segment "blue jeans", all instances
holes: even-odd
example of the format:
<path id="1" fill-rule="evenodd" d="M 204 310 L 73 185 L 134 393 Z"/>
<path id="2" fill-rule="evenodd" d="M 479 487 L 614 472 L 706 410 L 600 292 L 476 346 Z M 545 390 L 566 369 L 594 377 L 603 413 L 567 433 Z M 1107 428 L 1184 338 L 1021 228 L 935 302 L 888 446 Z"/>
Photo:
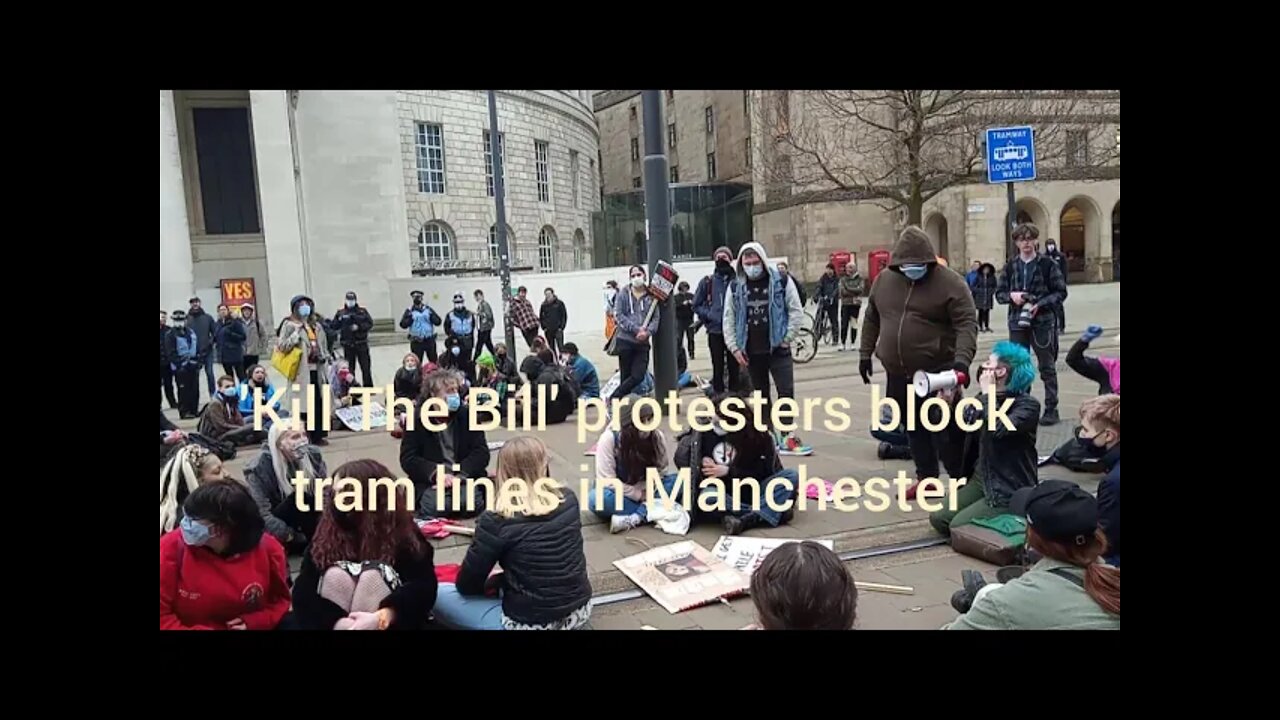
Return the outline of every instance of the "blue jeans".
<path id="1" fill-rule="evenodd" d="M 440 583 L 438 587 L 437 598 L 433 613 L 437 621 L 450 628 L 470 630 L 502 630 L 502 599 L 483 596 L 466 596 L 459 594 L 454 583 Z"/>
<path id="2" fill-rule="evenodd" d="M 215 383 L 214 364 L 212 350 L 205 357 L 205 373 L 208 384 L 210 398 L 214 397 L 217 390 Z"/>
<path id="3" fill-rule="evenodd" d="M 626 515 L 631 514 L 639 515 L 643 519 L 647 519 L 647 504 L 634 501 L 624 496 L 621 498 L 622 504 L 621 512 L 615 509 L 615 503 L 618 496 L 613 487 L 605 486 L 592 488 L 587 495 L 588 509 L 603 519 L 608 519 L 616 514 Z M 670 473 L 663 477 L 661 482 L 665 493 L 671 496 L 677 480 L 677 473 Z M 597 509 L 597 496 L 603 498 L 599 509 Z"/>
<path id="4" fill-rule="evenodd" d="M 679 375 L 677 383 L 677 388 L 692 387 L 693 383 L 692 375 L 688 370 Z"/>
<path id="5" fill-rule="evenodd" d="M 751 508 L 754 493 L 742 491 L 741 504 L 735 500 L 730 483 L 726 479 L 726 500 L 730 509 L 728 514 L 740 517 L 754 512 L 762 518 L 771 526 L 776 527 L 782 523 L 782 511 L 770 508 L 763 494 L 770 480 L 777 478 L 784 478 L 790 481 L 789 484 L 777 483 L 772 490 L 773 503 L 780 506 L 790 500 L 794 501 L 799 485 L 798 472 L 793 469 L 785 468 L 779 472 L 760 482 L 760 508 Z"/>

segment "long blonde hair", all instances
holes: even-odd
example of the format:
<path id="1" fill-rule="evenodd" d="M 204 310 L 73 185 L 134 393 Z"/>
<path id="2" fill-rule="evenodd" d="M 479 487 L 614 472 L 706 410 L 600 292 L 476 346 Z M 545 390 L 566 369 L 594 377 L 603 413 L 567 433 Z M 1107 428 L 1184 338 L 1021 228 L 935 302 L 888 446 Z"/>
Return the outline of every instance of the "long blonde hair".
<path id="1" fill-rule="evenodd" d="M 549 477 L 549 454 L 545 445 L 537 437 L 523 436 L 507 441 L 498 453 L 496 499 L 493 511 L 504 518 L 511 518 L 518 514 L 529 516 L 547 515 L 555 511 L 564 500 L 563 486 Z M 505 492 L 508 482 L 513 479 L 520 479 L 524 484 L 524 493 Z M 549 482 L 552 495 L 535 492 L 535 483 L 545 477 Z M 549 487 L 545 481 L 541 486 Z"/>
<path id="2" fill-rule="evenodd" d="M 216 456 L 203 446 L 188 443 L 174 451 L 160 473 L 160 534 L 164 534 L 172 530 L 176 525 L 179 506 L 178 498 L 180 489 L 184 498 L 199 487 L 199 479 L 205 465 Z"/>

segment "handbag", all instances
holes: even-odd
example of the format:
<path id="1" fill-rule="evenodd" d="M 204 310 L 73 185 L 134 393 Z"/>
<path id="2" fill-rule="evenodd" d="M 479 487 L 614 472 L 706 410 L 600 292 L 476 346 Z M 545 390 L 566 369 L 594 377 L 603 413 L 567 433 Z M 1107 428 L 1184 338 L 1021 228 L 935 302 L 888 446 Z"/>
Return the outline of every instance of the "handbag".
<path id="1" fill-rule="evenodd" d="M 971 523 L 958 527 L 952 528 L 950 533 L 952 549 L 956 552 L 1000 566 L 1014 565 L 1020 563 L 1025 543 L 1025 522 L 1020 518 L 1007 514 L 992 518 L 975 520 Z"/>
<path id="2" fill-rule="evenodd" d="M 604 351 L 607 355 L 614 356 L 618 356 L 617 339 L 618 334 L 615 330 L 606 343 L 604 347 Z"/>
<path id="3" fill-rule="evenodd" d="M 301 363 L 302 353 L 301 347 L 296 347 L 287 352 L 282 351 L 278 348 L 274 348 L 271 360 L 272 366 L 286 378 L 288 382 L 292 383 L 296 378 Z"/>

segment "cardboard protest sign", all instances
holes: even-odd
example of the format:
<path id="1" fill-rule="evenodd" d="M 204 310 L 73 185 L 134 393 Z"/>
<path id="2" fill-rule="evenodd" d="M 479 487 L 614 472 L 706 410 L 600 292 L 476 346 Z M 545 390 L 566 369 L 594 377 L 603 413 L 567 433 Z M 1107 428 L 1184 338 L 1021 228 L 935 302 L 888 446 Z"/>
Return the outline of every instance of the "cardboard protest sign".
<path id="1" fill-rule="evenodd" d="M 356 431 L 365 430 L 363 422 L 365 405 L 359 405 L 345 408 L 339 408 L 334 412 L 338 418 L 349 430 Z M 387 416 L 385 408 L 380 404 L 374 401 L 368 401 L 367 404 L 370 409 L 370 422 L 368 430 L 386 427 L 387 422 Z"/>
<path id="2" fill-rule="evenodd" d="M 714 546 L 712 552 L 714 557 L 749 578 L 760 565 L 768 554 L 783 544 L 803 541 L 796 539 L 788 539 L 734 536 L 721 536 Z M 835 545 L 832 540 L 814 540 L 832 551 Z"/>
<path id="3" fill-rule="evenodd" d="M 657 602 L 672 614 L 746 593 L 749 587 L 747 576 L 733 569 L 693 541 L 684 541 L 659 547 L 614 562 L 615 566 Z"/>
<path id="4" fill-rule="evenodd" d="M 221 304 L 226 305 L 233 316 L 238 316 L 241 307 L 245 304 L 251 304 L 256 305 L 256 294 L 255 283 L 252 278 L 239 278 L 237 279 L 224 279 L 220 280 L 221 298 Z"/>

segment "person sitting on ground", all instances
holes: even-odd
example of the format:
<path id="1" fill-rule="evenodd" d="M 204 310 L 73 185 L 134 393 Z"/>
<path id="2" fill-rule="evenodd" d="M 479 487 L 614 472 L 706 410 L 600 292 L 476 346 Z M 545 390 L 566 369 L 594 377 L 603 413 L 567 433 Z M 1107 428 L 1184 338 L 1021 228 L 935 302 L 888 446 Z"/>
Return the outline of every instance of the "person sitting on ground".
<path id="1" fill-rule="evenodd" d="M 549 454 L 543 442 L 529 435 L 508 440 L 498 454 L 495 506 L 479 518 L 470 546 L 458 572 L 456 584 L 441 583 L 434 611 L 436 620 L 447 627 L 492 630 L 574 630 L 587 628 L 591 612 L 592 588 L 588 578 L 578 500 L 571 490 L 550 478 Z M 500 565 L 502 572 L 493 574 L 494 565 Z"/>
<path id="2" fill-rule="evenodd" d="M 229 479 L 220 458 L 204 447 L 196 444 L 185 444 L 173 451 L 160 473 L 160 534 L 164 535 L 174 529 L 182 518 L 183 504 L 190 494 L 203 485 L 213 481 Z"/>
<path id="3" fill-rule="evenodd" d="M 1066 363 L 1077 373 L 1098 383 L 1098 395 L 1120 394 L 1120 359 L 1102 356 L 1095 358 L 1085 356 L 1084 352 L 1092 341 L 1102 335 L 1104 329 L 1097 325 L 1090 325 L 1068 352 Z M 1052 454 L 1041 459 L 1041 464 L 1056 463 L 1076 472 L 1093 473 L 1107 472 L 1107 468 L 1100 461 L 1100 457 L 1089 454 L 1080 438 L 1081 426 L 1073 429 L 1073 437 L 1054 450 Z"/>
<path id="4" fill-rule="evenodd" d="M 677 367 L 678 375 L 676 388 L 680 389 L 700 386 L 702 380 L 688 371 L 688 359 L 683 347 L 677 346 Z"/>
<path id="5" fill-rule="evenodd" d="M 420 368 L 420 363 L 417 354 L 411 352 L 405 354 L 402 360 L 402 366 L 395 374 L 393 380 L 394 398 L 399 399 L 415 399 L 420 391 L 422 374 Z"/>
<path id="6" fill-rule="evenodd" d="M 468 381 L 475 381 L 474 363 L 463 340 L 456 336 L 447 336 L 445 342 L 444 349 L 439 359 L 439 367 L 456 370 L 462 373 Z"/>
<path id="7" fill-rule="evenodd" d="M 173 450 L 174 447 L 182 443 L 186 438 L 186 434 L 169 420 L 165 415 L 162 408 L 160 411 L 160 463 L 163 465 L 166 459 Z"/>
<path id="8" fill-rule="evenodd" d="M 949 536 L 952 529 L 982 519 L 1007 514 L 1009 499 L 1016 490 L 1037 484 L 1036 440 L 1040 414 L 1040 402 L 1029 393 L 1036 376 L 1034 359 L 1026 348 L 1010 340 L 997 343 L 990 357 L 980 366 L 979 381 L 982 393 L 979 399 L 985 405 L 989 386 L 995 388 L 995 408 L 1002 407 L 1007 399 L 1013 399 L 1004 415 L 1013 426 L 1012 431 L 999 419 L 990 428 L 987 414 L 994 408 L 965 412 L 968 420 L 982 424 L 976 431 L 964 433 L 962 471 L 951 476 L 968 478 L 966 484 L 958 488 L 955 511 L 949 510 L 949 500 L 944 499 L 944 508 L 931 514 L 930 523 L 940 533 Z"/>
<path id="9" fill-rule="evenodd" d="M 531 344 L 529 353 L 522 362 L 520 366 L 520 374 L 529 382 L 534 382 L 540 373 L 545 362 L 540 357 L 541 351 L 549 348 L 541 337 L 536 337 Z"/>
<path id="10" fill-rule="evenodd" d="M 1104 556 L 1105 562 L 1120 568 L 1120 395 L 1108 394 L 1087 400 L 1080 408 L 1081 428 L 1077 441 L 1087 455 L 1098 459 L 1107 473 L 1098 486 L 1097 495 L 1099 526 L 1106 536 L 1108 549 Z"/>
<path id="11" fill-rule="evenodd" d="M 334 427 L 345 427 L 336 414 L 339 409 L 351 407 L 360 404 L 359 399 L 351 393 L 351 388 L 357 385 L 355 376 L 348 361 L 344 359 L 336 359 L 330 366 L 327 381 L 334 415 L 332 423 Z"/>
<path id="12" fill-rule="evenodd" d="M 427 623 L 436 600 L 437 588 L 432 547 L 415 524 L 409 496 L 403 486 L 394 486 L 395 496 L 380 490 L 372 494 L 376 504 L 359 510 L 340 511 L 334 501 L 339 488 L 327 487 L 325 505 L 312 542 L 303 554 L 300 571 L 294 586 L 294 606 L 299 626 L 309 630 L 379 630 L 420 629 Z M 390 470 L 377 461 L 365 459 L 348 462 L 335 470 L 335 477 L 355 479 L 362 498 L 366 498 L 373 481 L 393 477 Z"/>
<path id="13" fill-rule="evenodd" d="M 726 533 L 734 536 L 761 525 L 776 527 L 794 518 L 795 507 L 787 503 L 794 501 L 799 487 L 799 473 L 782 465 L 777 445 L 770 432 L 755 427 L 749 413 L 742 428 L 733 432 L 727 428 L 729 418 L 718 416 L 712 421 L 713 432 L 703 433 L 691 430 L 688 436 L 688 447 L 683 451 L 678 447 L 676 455 L 678 468 L 688 467 L 697 497 L 710 494 L 711 498 L 706 504 L 717 508 L 705 512 L 696 500 L 693 521 L 720 519 Z M 728 397 L 737 397 L 745 403 L 749 395 L 740 390 L 720 395 L 713 400 L 717 412 Z M 772 484 L 772 508 L 765 493 L 775 478 L 785 481 Z M 721 491 L 714 482 L 703 483 L 704 478 L 719 478 Z"/>
<path id="14" fill-rule="evenodd" d="M 275 390 L 274 386 L 269 382 L 266 368 L 258 363 L 247 368 L 245 381 L 239 386 L 238 392 L 239 400 L 238 409 L 247 424 L 252 426 L 255 406 L 255 390 L 261 390 L 261 403 L 264 407 L 270 402 Z M 275 412 L 282 420 L 290 417 L 289 412 L 281 408 L 280 402 L 276 401 L 272 405 Z M 268 431 L 274 421 L 264 412 L 262 416 L 262 426 L 264 431 Z"/>
<path id="15" fill-rule="evenodd" d="M 292 427 L 292 422 L 274 423 L 259 454 L 249 462 L 244 471 L 246 482 L 264 520 L 266 530 L 291 552 L 301 552 L 305 547 L 319 519 L 314 503 L 314 479 L 329 477 L 328 471 L 319 448 L 309 442 L 306 432 Z M 299 491 L 304 492 L 303 499 L 310 511 L 298 510 L 298 500 L 294 493 Z M 294 480 L 300 472 L 306 483 L 300 491 Z"/>
<path id="16" fill-rule="evenodd" d="M 570 369 L 574 380 L 580 389 L 582 398 L 600 398 L 600 384 L 597 370 L 591 362 L 581 355 L 576 343 L 569 342 L 563 345 L 566 367 Z"/>
<path id="17" fill-rule="evenodd" d="M 667 495 L 671 497 L 677 478 L 676 473 L 667 473 L 667 440 L 661 429 L 646 431 L 638 429 L 637 423 L 648 425 L 654 423 L 654 411 L 648 404 L 637 407 L 626 401 L 619 408 L 619 421 L 621 429 L 616 431 L 607 427 L 598 440 L 595 447 L 596 485 L 587 495 L 588 508 L 600 518 L 610 520 L 610 533 L 619 533 L 649 522 L 647 500 L 658 498 L 648 498 L 648 468 L 654 468 L 662 478 L 662 485 Z"/>
<path id="18" fill-rule="evenodd" d="M 751 576 L 751 597 L 758 621 L 758 630 L 851 630 L 856 620 L 857 591 L 853 578 L 835 553 L 815 541 L 789 542 L 771 551 Z"/>
<path id="19" fill-rule="evenodd" d="M 536 377 L 531 378 L 532 385 L 530 389 L 531 416 L 536 424 L 543 417 L 546 424 L 562 424 L 576 409 L 577 394 L 564 368 L 556 363 L 551 350 L 544 348 L 537 353 L 540 369 Z M 540 386 L 545 386 L 546 405 L 544 410 L 539 410 L 539 390 Z"/>
<path id="20" fill-rule="evenodd" d="M 498 380 L 507 382 L 510 387 L 518 387 L 524 383 L 514 361 L 508 352 L 508 348 L 504 342 L 498 342 L 495 347 L 495 367 L 496 373 L 494 377 Z"/>
<path id="21" fill-rule="evenodd" d="M 482 486 L 469 480 L 486 478 L 490 454 L 484 431 L 471 428 L 468 407 L 461 401 L 461 383 L 453 371 L 442 368 L 424 376 L 423 391 L 416 404 L 413 428 L 406 431 L 400 445 L 399 457 L 402 469 L 413 484 L 417 517 L 472 517 L 483 511 L 488 503 Z M 432 398 L 443 400 L 448 412 L 447 417 L 434 416 L 434 423 L 447 425 L 443 431 L 432 430 L 422 420 L 422 405 Z M 445 504 L 441 504 L 437 489 L 437 483 L 443 483 Z"/>
<path id="22" fill-rule="evenodd" d="M 228 375 L 223 375 L 217 379 L 217 393 L 206 406 L 200 417 L 198 432 L 206 437 L 240 446 L 260 444 L 266 436 L 266 431 L 255 431 L 252 424 L 247 424 L 239 409 L 239 389 L 234 378 Z"/>
<path id="23" fill-rule="evenodd" d="M 160 538 L 160 630 L 270 630 L 282 627 L 290 607 L 289 570 L 284 550 L 274 538 L 265 534 L 262 520 L 246 488 L 233 481 L 217 481 L 200 486 L 186 499 L 181 527 Z"/>
<path id="24" fill-rule="evenodd" d="M 1010 508 L 1013 513 L 1027 517 L 1026 545 L 1043 556 L 1029 570 L 1007 583 L 984 584 L 981 580 L 966 612 L 942 629 L 950 630 L 1120 630 L 1120 569 L 1097 561 L 1106 551 L 1106 536 L 1098 527 L 1098 507 L 1094 498 L 1073 483 L 1059 480 L 1047 480 L 1034 487 L 1022 488 L 1011 497 Z"/>

